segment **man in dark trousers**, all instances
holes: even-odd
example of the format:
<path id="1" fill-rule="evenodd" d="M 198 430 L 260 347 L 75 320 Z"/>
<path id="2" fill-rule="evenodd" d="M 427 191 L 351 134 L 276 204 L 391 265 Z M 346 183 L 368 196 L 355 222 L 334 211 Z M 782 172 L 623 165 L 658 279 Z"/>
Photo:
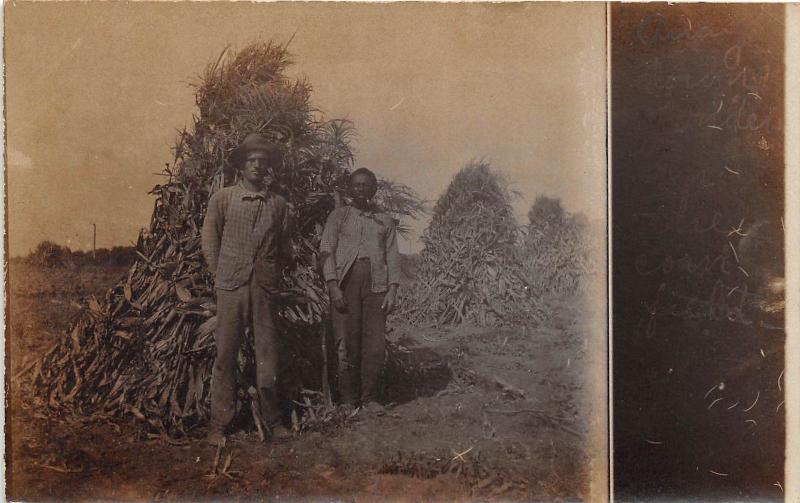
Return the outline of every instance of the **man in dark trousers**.
<path id="1" fill-rule="evenodd" d="M 211 427 L 207 440 L 216 444 L 223 441 L 235 413 L 237 356 L 244 338 L 244 330 L 249 325 L 252 329 L 256 362 L 256 385 L 261 415 L 274 436 L 283 436 L 288 432 L 280 423 L 281 418 L 277 390 L 278 350 L 271 292 L 277 285 L 282 267 L 290 255 L 290 212 L 286 199 L 268 190 L 276 170 L 282 166 L 282 156 L 277 146 L 258 134 L 249 134 L 231 155 L 230 162 L 238 171 L 240 183 L 218 190 L 210 199 L 202 231 L 202 249 L 215 282 L 218 324 L 215 334 L 216 354 L 211 381 Z"/>
<path id="2" fill-rule="evenodd" d="M 400 274 L 400 259 L 396 235 L 396 223 L 392 217 L 373 204 L 372 200 L 377 190 L 377 179 L 369 169 L 361 168 L 352 173 L 348 186 L 353 205 L 336 208 L 328 217 L 321 241 L 321 253 L 324 277 L 327 283 L 332 306 L 331 311 L 333 331 L 338 358 L 338 384 L 341 402 L 355 406 L 366 405 L 377 401 L 385 354 L 385 329 L 386 317 L 395 306 Z"/>

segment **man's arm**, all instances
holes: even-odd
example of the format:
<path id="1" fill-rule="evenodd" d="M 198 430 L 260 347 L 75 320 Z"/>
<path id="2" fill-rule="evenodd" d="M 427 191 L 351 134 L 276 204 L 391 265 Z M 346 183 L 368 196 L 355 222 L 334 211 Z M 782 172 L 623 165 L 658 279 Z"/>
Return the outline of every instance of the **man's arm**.
<path id="1" fill-rule="evenodd" d="M 294 230 L 295 221 L 294 208 L 287 202 L 285 202 L 284 213 L 281 228 L 280 240 L 278 244 L 281 258 L 282 266 L 286 266 L 292 262 L 294 258 L 294 251 L 291 240 Z"/>
<path id="2" fill-rule="evenodd" d="M 336 270 L 336 266 L 335 257 L 342 220 L 341 213 L 334 210 L 328 217 L 322 236 L 320 248 L 320 260 L 322 261 L 323 275 L 326 282 L 331 303 L 337 311 L 344 312 L 348 309 L 344 300 L 342 291 L 339 286 L 338 274 Z"/>
<path id="3" fill-rule="evenodd" d="M 224 218 L 223 199 L 221 191 L 217 191 L 210 199 L 204 220 L 201 235 L 201 244 L 203 253 L 212 275 L 216 274 L 220 250 L 221 241 L 224 224 Z"/>
<path id="4" fill-rule="evenodd" d="M 387 265 L 388 279 L 388 290 L 381 306 L 382 310 L 387 314 L 391 313 L 394 309 L 396 305 L 397 287 L 398 289 L 400 278 L 400 258 L 396 234 L 396 224 L 394 219 L 388 216 L 388 227 L 384 242 Z"/>
<path id="5" fill-rule="evenodd" d="M 399 285 L 401 273 L 401 266 L 399 249 L 397 239 L 396 223 L 394 218 L 388 217 L 389 223 L 385 238 L 385 247 L 388 275 L 388 281 L 389 285 Z"/>
<path id="6" fill-rule="evenodd" d="M 341 223 L 340 213 L 335 210 L 328 216 L 322 235 L 320 247 L 320 258 L 322 262 L 322 268 L 323 276 L 326 282 L 334 281 L 338 281 L 338 277 L 336 269 L 335 255 L 338 244 L 338 239 Z"/>

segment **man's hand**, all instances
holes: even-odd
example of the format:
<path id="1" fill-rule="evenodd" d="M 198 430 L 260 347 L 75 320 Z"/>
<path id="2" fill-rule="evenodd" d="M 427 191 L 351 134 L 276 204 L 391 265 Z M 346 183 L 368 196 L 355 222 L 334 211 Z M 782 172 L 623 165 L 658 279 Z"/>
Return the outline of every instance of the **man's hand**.
<path id="1" fill-rule="evenodd" d="M 339 312 L 346 312 L 347 306 L 344 300 L 342 292 L 336 280 L 332 280 L 327 283 L 330 300 L 335 309 Z"/>
<path id="2" fill-rule="evenodd" d="M 397 284 L 391 284 L 388 291 L 385 296 L 384 300 L 381 306 L 381 308 L 385 314 L 390 314 L 394 309 L 396 305 Z"/>

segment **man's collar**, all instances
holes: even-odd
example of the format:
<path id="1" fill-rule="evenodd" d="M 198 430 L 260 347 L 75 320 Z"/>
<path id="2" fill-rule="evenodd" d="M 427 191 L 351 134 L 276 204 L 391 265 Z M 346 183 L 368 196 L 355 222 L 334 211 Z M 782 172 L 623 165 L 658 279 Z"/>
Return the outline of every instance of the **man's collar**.
<path id="1" fill-rule="evenodd" d="M 237 185 L 240 190 L 242 199 L 249 198 L 260 198 L 264 200 L 267 200 L 269 196 L 269 193 L 267 189 L 263 189 L 258 191 L 252 191 L 246 188 L 241 181 Z"/>
<path id="2" fill-rule="evenodd" d="M 350 208 L 351 207 L 361 213 L 369 214 L 380 213 L 380 208 L 371 200 L 364 209 L 360 208 L 354 204 L 350 204 Z"/>

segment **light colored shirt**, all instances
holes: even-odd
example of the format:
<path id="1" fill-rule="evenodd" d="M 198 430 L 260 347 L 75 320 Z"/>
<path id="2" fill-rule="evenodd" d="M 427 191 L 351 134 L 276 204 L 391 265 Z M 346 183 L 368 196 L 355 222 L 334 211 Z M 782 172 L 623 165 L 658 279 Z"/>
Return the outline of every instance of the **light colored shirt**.
<path id="1" fill-rule="evenodd" d="M 321 258 L 323 262 L 323 273 L 326 281 L 336 280 L 340 285 L 356 259 L 360 257 L 369 257 L 371 266 L 372 291 L 376 293 L 385 292 L 390 284 L 400 284 L 400 258 L 396 233 L 396 223 L 390 215 L 381 211 L 363 211 L 351 206 L 344 206 L 334 210 L 328 217 L 323 233 L 320 248 Z"/>
<path id="2" fill-rule="evenodd" d="M 357 246 L 358 247 L 357 254 L 357 259 L 370 259 L 370 251 L 369 247 L 364 242 L 364 240 L 366 233 L 362 231 L 364 230 L 369 223 L 370 216 L 359 210 L 350 214 L 353 214 L 357 220 L 357 224 L 362 230 L 361 234 L 361 238 Z"/>
<path id="3" fill-rule="evenodd" d="M 263 287 L 273 287 L 277 281 L 281 266 L 290 253 L 291 212 L 285 198 L 267 191 L 255 192 L 249 190 L 240 184 L 217 190 L 210 199 L 202 230 L 202 250 L 210 269 L 215 275 L 215 287 L 224 290 L 233 290 L 248 283 L 255 270 L 255 278 Z"/>

